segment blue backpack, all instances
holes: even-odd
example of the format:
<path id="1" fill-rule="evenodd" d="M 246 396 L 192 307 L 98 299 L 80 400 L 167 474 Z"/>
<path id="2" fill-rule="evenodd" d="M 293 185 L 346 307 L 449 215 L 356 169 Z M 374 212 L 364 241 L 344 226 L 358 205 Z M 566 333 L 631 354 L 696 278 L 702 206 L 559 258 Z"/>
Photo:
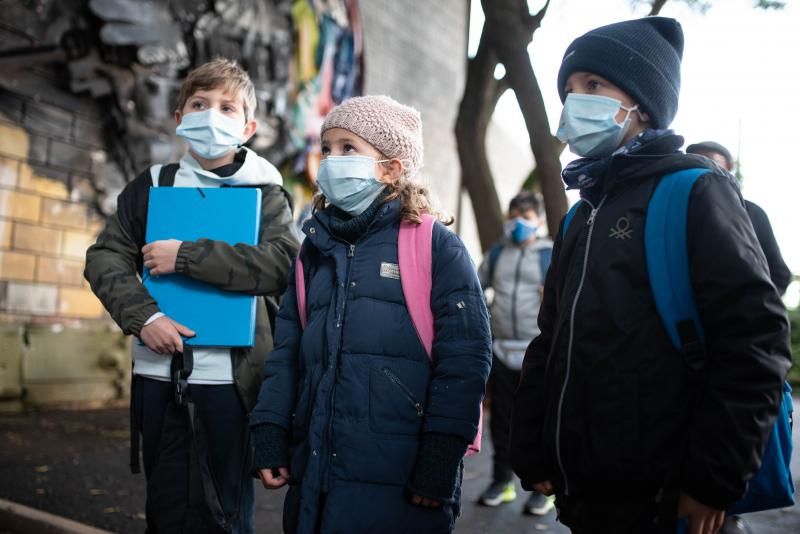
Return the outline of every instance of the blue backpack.
<path id="1" fill-rule="evenodd" d="M 645 253 L 650 284 L 658 312 L 672 343 L 681 354 L 687 357 L 687 364 L 696 371 L 705 364 L 704 335 L 691 286 L 686 238 L 687 212 L 690 193 L 698 177 L 707 173 L 708 169 L 692 168 L 665 175 L 661 180 L 648 205 L 645 228 Z M 786 507 L 794 504 L 794 488 L 790 470 L 792 446 L 791 426 L 792 414 L 792 402 L 789 384 L 784 383 L 784 394 L 779 413 L 765 450 L 760 468 L 749 482 L 745 495 L 727 510 L 727 514 L 739 514 Z M 566 234 L 567 228 L 580 203 L 576 203 L 566 214 L 562 228 L 562 239 Z"/>
<path id="2" fill-rule="evenodd" d="M 487 253 L 488 259 L 488 278 L 491 284 L 494 279 L 494 275 L 499 257 L 504 247 L 504 242 L 498 242 L 489 249 Z M 539 264 L 543 284 L 548 269 L 550 265 L 552 256 L 552 248 L 542 248 L 538 250 L 539 256 Z"/>

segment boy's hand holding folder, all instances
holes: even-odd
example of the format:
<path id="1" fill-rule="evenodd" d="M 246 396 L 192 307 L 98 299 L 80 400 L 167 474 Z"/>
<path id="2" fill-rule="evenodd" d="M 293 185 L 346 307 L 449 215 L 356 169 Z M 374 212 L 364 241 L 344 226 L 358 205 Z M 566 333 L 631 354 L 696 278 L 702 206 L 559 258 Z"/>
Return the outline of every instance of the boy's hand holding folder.
<path id="1" fill-rule="evenodd" d="M 164 240 L 159 240 L 146 244 L 142 249 L 144 264 L 149 270 L 150 276 L 156 276 L 174 273 L 177 256 L 182 241 L 174 239 L 168 239 Z"/>

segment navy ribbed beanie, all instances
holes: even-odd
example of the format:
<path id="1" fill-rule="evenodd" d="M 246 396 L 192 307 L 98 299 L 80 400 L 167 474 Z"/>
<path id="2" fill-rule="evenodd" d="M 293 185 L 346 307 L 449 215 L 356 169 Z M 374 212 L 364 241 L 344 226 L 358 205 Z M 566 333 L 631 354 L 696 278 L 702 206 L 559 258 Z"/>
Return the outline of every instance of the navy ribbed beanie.
<path id="1" fill-rule="evenodd" d="M 652 128 L 667 128 L 677 112 L 680 84 L 680 67 L 684 42 L 682 28 L 675 19 L 663 17 L 647 17 L 612 24 L 594 29 L 574 40 L 566 50 L 558 75 L 558 89 L 562 102 L 566 99 L 565 85 L 568 78 L 573 72 L 583 71 L 596 74 L 608 80 L 631 96 L 650 117 Z"/>

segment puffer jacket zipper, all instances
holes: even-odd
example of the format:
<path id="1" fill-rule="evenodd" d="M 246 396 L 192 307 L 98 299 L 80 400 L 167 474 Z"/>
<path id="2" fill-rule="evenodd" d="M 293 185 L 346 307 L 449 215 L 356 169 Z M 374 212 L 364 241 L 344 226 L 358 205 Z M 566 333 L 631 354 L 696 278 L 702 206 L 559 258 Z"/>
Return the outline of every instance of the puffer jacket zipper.
<path id="1" fill-rule="evenodd" d="M 607 194 L 601 200 L 599 204 L 595 207 L 587 200 L 583 199 L 592 209 L 586 224 L 589 228 L 587 238 L 579 284 L 571 307 L 569 322 L 569 333 L 566 369 L 558 404 L 557 411 L 555 438 L 555 447 L 558 465 L 564 482 L 564 494 L 569 496 L 569 483 L 562 458 L 560 445 L 562 413 L 565 396 L 570 376 L 574 334 L 574 322 L 577 306 L 583 287 L 585 281 L 592 236 L 594 227 L 594 223 L 597 213 L 607 198 Z"/>
<path id="2" fill-rule="evenodd" d="M 382 371 L 392 383 L 396 385 L 404 394 L 413 406 L 415 409 L 418 417 L 422 417 L 424 414 L 424 410 L 422 404 L 415 398 L 413 394 L 403 383 L 388 367 L 384 367 Z"/>
<path id="3" fill-rule="evenodd" d="M 337 454 L 333 449 L 333 419 L 335 407 L 335 399 L 336 387 L 340 370 L 341 355 L 343 338 L 345 315 L 349 293 L 351 267 L 356 248 L 355 244 L 348 244 L 347 255 L 347 265 L 345 279 L 343 286 L 343 300 L 340 312 L 337 313 L 337 323 L 336 325 L 339 330 L 339 339 L 335 362 L 335 373 L 329 399 L 329 412 L 327 433 L 328 441 L 328 453 L 326 457 L 324 466 L 321 470 L 321 487 L 323 492 L 326 492 L 328 488 L 328 473 L 332 459 Z"/>

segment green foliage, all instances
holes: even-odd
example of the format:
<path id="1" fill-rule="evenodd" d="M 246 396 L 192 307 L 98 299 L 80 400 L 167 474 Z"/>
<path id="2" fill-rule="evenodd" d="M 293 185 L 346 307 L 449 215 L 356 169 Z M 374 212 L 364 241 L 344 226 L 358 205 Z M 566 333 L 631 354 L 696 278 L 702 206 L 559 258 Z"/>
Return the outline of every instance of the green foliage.
<path id="1" fill-rule="evenodd" d="M 791 339 L 793 363 L 789 373 L 789 380 L 793 387 L 800 387 L 800 306 L 789 311 L 789 315 L 791 334 Z"/>
<path id="2" fill-rule="evenodd" d="M 784 0 L 754 0 L 754 8 L 766 10 L 780 10 L 786 7 L 786 3 Z M 695 9 L 701 13 L 706 13 L 713 3 L 711 0 L 673 0 L 673 2 L 680 1 L 688 5 L 690 8 Z M 657 12 L 667 3 L 667 0 L 630 0 L 631 6 L 635 8 L 640 5 L 646 5 L 652 8 L 655 7 Z"/>
<path id="3" fill-rule="evenodd" d="M 712 1 L 702 0 L 672 0 L 682 2 L 688 5 L 690 8 L 695 9 L 701 13 L 705 13 L 712 5 Z M 667 1 L 649 0 L 630 0 L 631 5 L 634 9 L 638 6 L 643 5 L 656 9 L 656 14 L 660 11 L 662 6 L 667 3 Z M 760 0 L 763 1 L 770 1 L 768 0 Z"/>
<path id="4" fill-rule="evenodd" d="M 768 10 L 771 9 L 780 10 L 784 8 L 786 4 L 786 1 L 774 0 L 757 0 L 755 6 L 757 8 Z"/>

